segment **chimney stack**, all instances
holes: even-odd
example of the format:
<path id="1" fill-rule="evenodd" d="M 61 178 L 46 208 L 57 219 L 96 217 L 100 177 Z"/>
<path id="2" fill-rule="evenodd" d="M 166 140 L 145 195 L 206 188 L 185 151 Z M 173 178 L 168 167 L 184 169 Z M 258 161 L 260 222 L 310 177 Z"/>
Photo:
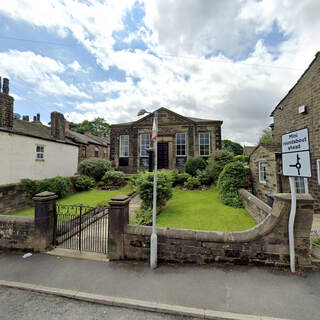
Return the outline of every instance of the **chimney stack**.
<path id="1" fill-rule="evenodd" d="M 5 78 L 3 80 L 3 93 L 5 94 L 9 94 L 9 79 Z"/>
<path id="2" fill-rule="evenodd" d="M 54 139 L 59 140 L 65 140 L 66 121 L 63 115 L 63 114 L 56 112 L 52 112 L 51 115 L 51 134 Z"/>
<path id="3" fill-rule="evenodd" d="M 9 80 L 6 78 L 3 79 L 2 92 L 1 91 L 1 77 L 0 79 L 0 127 L 5 128 L 11 130 L 13 129 L 13 125 L 14 113 L 13 115 L 14 99 L 9 94 Z"/>
<path id="4" fill-rule="evenodd" d="M 29 116 L 27 115 L 23 115 L 23 119 L 22 120 L 30 122 L 29 121 Z"/>

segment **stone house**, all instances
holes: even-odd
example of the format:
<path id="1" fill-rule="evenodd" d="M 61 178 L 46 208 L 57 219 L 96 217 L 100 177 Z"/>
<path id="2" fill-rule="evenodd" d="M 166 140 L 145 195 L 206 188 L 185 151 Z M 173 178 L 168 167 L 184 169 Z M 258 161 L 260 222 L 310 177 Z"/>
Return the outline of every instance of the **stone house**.
<path id="1" fill-rule="evenodd" d="M 79 162 L 88 158 L 95 157 L 105 159 L 110 159 L 110 142 L 108 138 L 101 137 L 94 135 L 90 132 L 85 132 L 85 134 L 81 134 L 77 132 L 70 130 L 67 124 L 66 132 L 66 136 L 70 139 L 75 143 L 79 145 L 79 156 L 78 158 Z"/>
<path id="2" fill-rule="evenodd" d="M 13 97 L 9 95 L 9 80 L 4 78 L 2 93 L 0 89 L 0 153 L 1 157 L 0 176 L 0 185 L 15 183 L 19 182 L 22 178 L 43 179 L 58 176 L 72 176 L 77 172 L 78 160 L 79 146 L 65 135 L 65 121 L 62 114 L 55 112 L 51 113 L 51 127 L 46 126 L 41 123 L 39 114 L 35 117 L 33 122 L 29 122 L 27 115 L 21 120 L 14 116 L 14 101 Z"/>
<path id="3" fill-rule="evenodd" d="M 200 156 L 206 159 L 211 155 L 212 151 L 221 148 L 221 129 L 222 121 L 193 118 L 180 115 L 166 108 L 158 108 L 158 169 L 176 169 L 183 170 L 187 157 Z M 114 163 L 116 168 L 127 173 L 134 173 L 138 171 L 147 169 L 149 165 L 148 150 L 151 145 L 150 141 L 153 121 L 153 113 L 152 113 L 136 121 L 125 123 L 111 125 L 110 138 L 111 145 L 110 158 Z"/>
<path id="4" fill-rule="evenodd" d="M 2 156 L 0 170 L 0 185 L 15 183 L 19 182 L 22 178 L 43 179 L 58 176 L 73 176 L 77 171 L 78 163 L 84 159 L 91 157 L 96 157 L 109 159 L 110 144 L 108 140 L 102 137 L 95 136 L 89 133 L 85 135 L 77 133 L 68 129 L 68 125 L 63 115 L 57 112 L 51 112 L 51 127 L 47 126 L 41 123 L 39 114 L 33 118 L 33 121 L 29 121 L 29 116 L 23 116 L 21 120 L 18 114 L 14 114 L 14 101 L 13 97 L 9 95 L 9 80 L 4 78 L 2 92 L 1 91 L 1 78 L 0 80 L 0 153 Z"/>
<path id="5" fill-rule="evenodd" d="M 280 146 L 281 142 L 281 136 L 288 132 L 304 128 L 309 128 L 309 136 L 311 156 L 312 178 L 308 179 L 304 178 L 295 178 L 297 193 L 310 193 L 315 200 L 315 212 L 320 214 L 320 121 L 320 52 L 318 52 L 309 66 L 283 99 L 277 105 L 271 113 L 271 117 L 273 117 L 274 123 L 270 126 L 273 130 L 273 140 L 275 144 Z M 288 178 L 281 177 L 283 193 L 289 191 Z M 274 186 L 274 181 L 267 181 L 268 187 L 268 192 L 275 192 L 279 191 Z M 250 156 L 250 167 L 257 167 L 258 157 Z M 279 161 L 280 165 L 279 172 L 282 173 L 281 158 Z M 257 181 L 257 171 L 254 172 Z M 275 170 L 274 166 L 269 170 Z M 256 188 L 257 193 L 259 188 Z"/>

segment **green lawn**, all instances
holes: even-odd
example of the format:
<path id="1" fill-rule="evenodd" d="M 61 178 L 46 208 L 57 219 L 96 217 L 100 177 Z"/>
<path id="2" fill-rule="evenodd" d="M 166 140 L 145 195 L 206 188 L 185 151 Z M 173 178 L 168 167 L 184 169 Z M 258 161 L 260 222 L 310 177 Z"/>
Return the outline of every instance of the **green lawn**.
<path id="1" fill-rule="evenodd" d="M 63 204 L 83 204 L 88 206 L 107 205 L 108 201 L 113 197 L 120 194 L 128 194 L 132 192 L 132 188 L 130 184 L 129 184 L 124 187 L 118 190 L 111 191 L 101 190 L 96 189 L 88 191 L 80 192 L 73 194 L 57 201 L 58 203 Z M 20 210 L 10 213 L 10 215 L 19 216 L 25 216 L 34 217 L 34 207 Z"/>
<path id="2" fill-rule="evenodd" d="M 223 231 L 227 232 L 247 230 L 251 228 L 257 224 L 255 220 L 251 217 L 247 211 L 243 209 L 235 208 L 224 205 L 220 200 L 217 188 L 212 188 L 205 191 L 187 191 L 176 188 L 174 191 L 172 199 L 169 200 L 167 208 L 157 217 L 157 227 L 163 227 L 189 229 L 200 230 Z"/>

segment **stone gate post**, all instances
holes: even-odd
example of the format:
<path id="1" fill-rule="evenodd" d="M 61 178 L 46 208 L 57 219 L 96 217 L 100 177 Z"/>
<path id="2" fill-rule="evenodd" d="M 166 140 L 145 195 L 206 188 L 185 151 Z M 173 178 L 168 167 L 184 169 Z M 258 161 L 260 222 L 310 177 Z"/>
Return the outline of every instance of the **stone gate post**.
<path id="1" fill-rule="evenodd" d="M 124 195 L 119 195 L 112 198 L 109 202 L 110 207 L 109 211 L 108 234 L 108 252 L 109 260 L 120 260 L 124 259 L 124 230 L 126 225 L 129 224 L 129 204 L 130 200 L 128 196 Z"/>
<path id="2" fill-rule="evenodd" d="M 59 197 L 54 193 L 46 191 L 41 193 L 37 194 L 32 198 L 35 203 L 35 227 L 38 241 L 36 250 L 43 251 L 48 247 L 52 245 L 55 237 L 56 227 L 56 199 Z"/>

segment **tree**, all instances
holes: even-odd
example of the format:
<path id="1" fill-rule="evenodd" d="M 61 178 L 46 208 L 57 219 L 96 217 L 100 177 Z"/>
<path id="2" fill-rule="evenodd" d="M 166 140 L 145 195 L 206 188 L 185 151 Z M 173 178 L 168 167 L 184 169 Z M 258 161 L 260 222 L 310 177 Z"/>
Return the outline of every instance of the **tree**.
<path id="1" fill-rule="evenodd" d="M 76 123 L 70 122 L 69 125 L 70 129 L 76 132 L 83 134 L 88 131 L 95 135 L 99 135 L 102 134 L 105 136 L 108 134 L 109 130 L 109 125 L 104 118 L 97 117 L 92 121 L 84 120 L 84 121 L 80 123 Z"/>
<path id="2" fill-rule="evenodd" d="M 222 140 L 222 149 L 232 153 L 235 155 L 242 155 L 243 153 L 243 148 L 239 143 L 231 141 L 232 140 Z"/>
<path id="3" fill-rule="evenodd" d="M 260 136 L 258 144 L 265 143 L 272 143 L 273 141 L 273 137 L 271 128 L 267 128 L 263 130 L 261 136 Z"/>

